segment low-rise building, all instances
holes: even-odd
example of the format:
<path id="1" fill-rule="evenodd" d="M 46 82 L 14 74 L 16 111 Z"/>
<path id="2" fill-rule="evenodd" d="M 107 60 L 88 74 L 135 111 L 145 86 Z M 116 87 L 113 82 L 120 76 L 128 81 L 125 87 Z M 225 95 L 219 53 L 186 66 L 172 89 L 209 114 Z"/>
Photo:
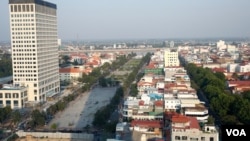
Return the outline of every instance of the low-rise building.
<path id="1" fill-rule="evenodd" d="M 199 122 L 203 122 L 203 123 L 207 122 L 208 117 L 209 117 L 208 113 L 208 109 L 201 104 L 199 104 L 195 107 L 189 107 L 183 108 L 183 111 L 184 115 L 193 117 L 197 117 L 196 118 Z"/>
<path id="2" fill-rule="evenodd" d="M 167 128 L 166 134 L 170 135 L 168 136 L 167 137 L 167 141 L 177 141 L 181 140 L 196 141 L 219 141 L 219 134 L 218 130 L 215 126 L 209 125 L 205 125 L 202 129 L 200 126 L 198 121 L 195 117 L 191 117 L 182 115 L 175 113 L 166 113 L 166 116 L 165 125 Z"/>
<path id="3" fill-rule="evenodd" d="M 65 81 L 69 82 L 75 80 L 76 80 L 81 77 L 82 77 L 83 71 L 79 68 L 60 68 L 59 71 L 60 75 L 59 75 L 60 77 L 60 81 Z"/>
<path id="4" fill-rule="evenodd" d="M 155 120 L 134 120 L 131 122 L 131 126 L 129 126 L 133 129 L 132 130 L 144 133 L 150 133 L 154 135 L 156 136 L 154 137 L 162 137 L 163 121 Z"/>
<path id="5" fill-rule="evenodd" d="M 10 84 L 4 84 L 2 88 L 0 90 L 0 108 L 4 107 L 9 106 L 13 109 L 19 109 L 25 107 L 25 103 L 28 101 L 27 92 L 27 87 L 15 86 L 14 86 Z"/>

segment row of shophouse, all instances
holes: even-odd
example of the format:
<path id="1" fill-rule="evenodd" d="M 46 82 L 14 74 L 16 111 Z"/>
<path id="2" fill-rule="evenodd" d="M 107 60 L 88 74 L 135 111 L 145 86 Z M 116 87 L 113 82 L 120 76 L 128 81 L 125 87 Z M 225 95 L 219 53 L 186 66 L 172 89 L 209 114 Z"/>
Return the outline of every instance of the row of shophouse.
<path id="1" fill-rule="evenodd" d="M 208 110 L 205 106 L 203 101 L 200 101 L 196 93 L 196 90 L 191 87 L 190 79 L 184 67 L 180 66 L 178 55 L 178 51 L 173 49 L 166 49 L 164 50 L 158 50 L 152 55 L 151 60 L 145 70 L 145 74 L 137 84 L 138 92 L 137 97 L 128 97 L 124 100 L 123 107 L 121 111 L 124 120 L 131 121 L 130 128 L 133 131 L 152 136 L 170 141 L 180 140 L 195 141 L 218 141 L 218 130 L 212 125 L 206 125 L 209 115 Z M 176 64 L 167 63 L 174 60 Z M 201 124 L 205 126 L 200 127 Z"/>

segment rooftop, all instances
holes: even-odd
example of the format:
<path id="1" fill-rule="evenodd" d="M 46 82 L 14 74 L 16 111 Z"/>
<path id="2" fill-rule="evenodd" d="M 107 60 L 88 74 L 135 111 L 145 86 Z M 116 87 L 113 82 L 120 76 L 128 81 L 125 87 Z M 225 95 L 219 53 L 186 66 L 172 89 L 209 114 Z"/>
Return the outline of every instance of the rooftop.
<path id="1" fill-rule="evenodd" d="M 5 84 L 4 83 L 3 88 L 0 89 L 1 90 L 21 90 L 27 88 L 23 86 L 15 86 L 11 84 Z"/>
<path id="2" fill-rule="evenodd" d="M 33 3 L 48 7 L 52 8 L 57 9 L 57 8 L 56 4 L 51 3 L 46 1 L 40 0 L 9 0 L 9 4 L 13 4 L 28 3 Z"/>
<path id="3" fill-rule="evenodd" d="M 151 128 L 149 127 L 159 128 L 163 127 L 163 122 L 162 121 L 154 120 L 134 120 L 131 122 L 131 126 L 137 126 Z"/>

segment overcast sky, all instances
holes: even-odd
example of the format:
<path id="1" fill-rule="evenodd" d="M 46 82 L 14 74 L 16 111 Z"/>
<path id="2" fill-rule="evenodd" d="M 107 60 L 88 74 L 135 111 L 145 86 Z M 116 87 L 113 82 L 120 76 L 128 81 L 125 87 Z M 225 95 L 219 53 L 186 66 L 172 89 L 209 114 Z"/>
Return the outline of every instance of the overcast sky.
<path id="1" fill-rule="evenodd" d="M 156 38 L 184 38 L 237 37 L 250 37 L 250 0 L 46 0 L 48 1 L 57 4 L 58 26 L 58 37 L 64 40 L 70 40 L 109 39 L 122 39 L 145 38 L 149 39 Z M 0 41 L 6 41 L 10 40 L 9 27 L 9 23 L 8 0 L 0 0 Z"/>

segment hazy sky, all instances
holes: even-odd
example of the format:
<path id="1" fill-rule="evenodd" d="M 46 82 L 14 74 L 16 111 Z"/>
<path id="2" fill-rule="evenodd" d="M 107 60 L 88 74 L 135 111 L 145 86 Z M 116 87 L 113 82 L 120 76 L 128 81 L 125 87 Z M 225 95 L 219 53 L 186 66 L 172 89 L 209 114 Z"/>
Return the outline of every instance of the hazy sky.
<path id="1" fill-rule="evenodd" d="M 99 39 L 121 39 L 144 38 L 195 38 L 218 37 L 250 37 L 250 0 L 46 0 L 48 1 L 57 4 L 58 26 L 58 37 L 64 40 L 76 39 L 80 40 Z M 10 37 L 8 4 L 8 0 L 0 0 L 0 41 L 8 41 Z"/>

